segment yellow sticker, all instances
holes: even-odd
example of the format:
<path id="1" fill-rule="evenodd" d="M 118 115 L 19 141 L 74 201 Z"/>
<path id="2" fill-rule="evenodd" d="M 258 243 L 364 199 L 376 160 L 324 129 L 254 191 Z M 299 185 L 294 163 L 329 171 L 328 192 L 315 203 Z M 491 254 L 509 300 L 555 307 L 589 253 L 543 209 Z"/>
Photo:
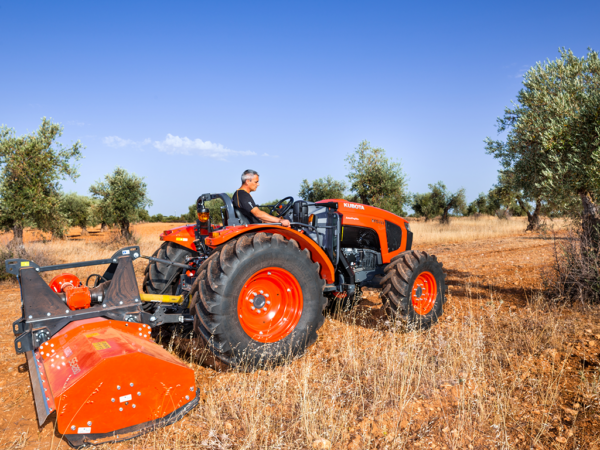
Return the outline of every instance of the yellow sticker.
<path id="1" fill-rule="evenodd" d="M 176 241 L 188 241 L 188 238 L 184 238 L 176 237 Z"/>
<path id="2" fill-rule="evenodd" d="M 94 348 L 97 350 L 103 350 L 111 348 L 109 344 L 105 341 L 103 341 L 99 342 L 93 343 Z"/>
<path id="3" fill-rule="evenodd" d="M 30 265 L 30 262 L 28 261 L 21 261 L 21 267 L 26 267 Z"/>
<path id="4" fill-rule="evenodd" d="M 85 334 L 85 337 L 89 338 L 92 337 L 96 336 L 100 333 L 94 332 L 96 333 L 91 333 Z"/>

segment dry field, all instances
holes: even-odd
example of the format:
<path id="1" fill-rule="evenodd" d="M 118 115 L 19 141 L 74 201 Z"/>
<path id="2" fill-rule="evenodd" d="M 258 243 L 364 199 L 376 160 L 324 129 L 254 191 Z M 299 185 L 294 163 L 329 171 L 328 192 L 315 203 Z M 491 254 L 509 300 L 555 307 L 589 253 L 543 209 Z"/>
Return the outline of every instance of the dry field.
<path id="1" fill-rule="evenodd" d="M 100 448 L 171 449 L 305 449 L 320 448 L 349 449 L 461 449 L 600 448 L 600 311 L 596 308 L 547 306 L 540 298 L 543 275 L 552 261 L 554 240 L 542 235 L 523 233 L 525 221 L 519 218 L 503 221 L 493 218 L 455 220 L 448 228 L 432 222 L 412 222 L 415 248 L 435 253 L 446 267 L 450 289 L 443 319 L 428 332 L 399 331 L 382 318 L 377 290 L 365 292 L 358 308 L 327 319 L 317 343 L 302 357 L 278 368 L 250 373 L 220 372 L 202 365 L 202 349 L 194 359 L 171 342 L 168 347 L 190 363 L 196 372 L 202 398 L 199 406 L 178 423 L 130 441 Z M 18 286 L 4 282 L 0 312 L 0 448 L 52 449 L 68 447 L 55 433 L 52 419 L 38 429 L 27 373 L 16 370 L 25 358 L 14 354 L 11 324 L 20 314 Z M 111 255 L 118 245 L 113 234 L 94 233 L 86 238 L 44 243 L 39 235 L 28 234 L 29 246 L 59 262 L 99 258 Z M 159 246 L 158 233 L 169 225 L 145 224 L 135 228 L 144 254 L 150 254 Z M 136 266 L 141 274 L 145 264 L 139 261 Z"/>

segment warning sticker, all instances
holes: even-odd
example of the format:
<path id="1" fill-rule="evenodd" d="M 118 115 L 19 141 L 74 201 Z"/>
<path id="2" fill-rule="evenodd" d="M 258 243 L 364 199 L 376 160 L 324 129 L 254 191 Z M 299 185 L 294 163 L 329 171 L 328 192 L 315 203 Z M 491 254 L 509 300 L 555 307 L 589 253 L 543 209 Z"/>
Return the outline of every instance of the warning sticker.
<path id="1" fill-rule="evenodd" d="M 22 261 L 21 263 L 21 267 L 28 267 L 30 265 L 29 261 Z"/>
<path id="2" fill-rule="evenodd" d="M 97 342 L 93 343 L 94 348 L 97 350 L 105 350 L 111 348 L 111 346 L 105 341 L 100 341 L 102 342 Z"/>
<path id="3" fill-rule="evenodd" d="M 69 366 L 70 364 L 73 374 L 75 375 L 80 372 L 81 369 L 80 368 L 78 364 L 78 360 L 77 357 L 75 357 L 69 361 Z"/>
<path id="4" fill-rule="evenodd" d="M 91 433 L 91 427 L 79 427 L 78 430 L 78 434 L 87 434 Z"/>
<path id="5" fill-rule="evenodd" d="M 121 396 L 119 399 L 120 402 L 124 402 L 132 400 L 132 396 L 130 393 L 129 395 Z"/>
<path id="6" fill-rule="evenodd" d="M 65 347 L 64 350 L 65 357 L 69 357 L 72 353 L 72 349 L 71 351 L 70 347 Z"/>
<path id="7" fill-rule="evenodd" d="M 96 336 L 100 333 L 95 332 L 97 333 L 91 333 L 85 334 L 85 338 L 86 336 L 87 338 Z"/>

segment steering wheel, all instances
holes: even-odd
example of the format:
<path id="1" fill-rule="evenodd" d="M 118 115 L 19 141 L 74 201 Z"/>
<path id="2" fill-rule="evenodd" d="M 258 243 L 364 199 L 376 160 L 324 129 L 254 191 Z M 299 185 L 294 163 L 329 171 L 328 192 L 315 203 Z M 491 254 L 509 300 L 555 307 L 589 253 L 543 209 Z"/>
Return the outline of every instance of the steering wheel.
<path id="1" fill-rule="evenodd" d="M 294 201 L 294 197 L 288 196 L 281 200 L 276 204 L 270 207 L 270 214 L 278 213 L 276 217 L 282 217 L 292 208 Z"/>

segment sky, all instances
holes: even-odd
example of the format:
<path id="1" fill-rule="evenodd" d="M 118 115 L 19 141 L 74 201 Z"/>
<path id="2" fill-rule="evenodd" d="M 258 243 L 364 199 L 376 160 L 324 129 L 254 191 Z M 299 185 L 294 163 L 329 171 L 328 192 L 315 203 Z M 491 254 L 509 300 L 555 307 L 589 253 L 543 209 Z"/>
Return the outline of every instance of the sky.
<path id="1" fill-rule="evenodd" d="M 0 5 L 0 40 L 2 51 L 0 66 L 0 123 L 15 129 L 17 135 L 34 132 L 45 116 L 65 126 L 60 142 L 67 146 L 78 140 L 85 146 L 76 181 L 64 180 L 62 189 L 88 195 L 89 187 L 119 166 L 144 178 L 153 204 L 149 213 L 182 214 L 202 193 L 231 192 L 240 186 L 240 175 L 246 168 L 259 171 L 261 187 L 253 194 L 258 204 L 290 195 L 297 198 L 301 181 L 330 176 L 344 181 L 348 171 L 345 159 L 363 140 L 385 150 L 388 157 L 401 162 L 411 192 L 426 192 L 429 185 L 442 180 L 452 191 L 465 187 L 468 201 L 489 190 L 496 181 L 499 162 L 485 153 L 484 138 L 497 138 L 496 120 L 515 98 L 522 85 L 522 75 L 537 62 L 557 58 L 559 46 L 569 48 L 579 57 L 600 46 L 600 1 L 409 2 L 295 1 L 193 1 L 61 2 L 1 0 Z"/>

